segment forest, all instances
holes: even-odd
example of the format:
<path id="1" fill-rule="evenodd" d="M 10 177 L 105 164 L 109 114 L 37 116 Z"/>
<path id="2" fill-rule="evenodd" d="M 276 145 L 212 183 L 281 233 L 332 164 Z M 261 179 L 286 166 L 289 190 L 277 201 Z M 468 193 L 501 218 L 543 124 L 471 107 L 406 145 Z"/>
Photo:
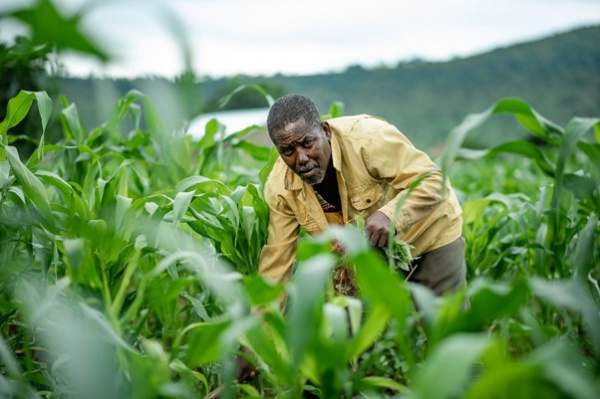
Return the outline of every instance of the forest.
<path id="1" fill-rule="evenodd" d="M 433 151 L 442 143 L 446 135 L 467 114 L 480 111 L 501 97 L 516 97 L 526 101 L 542 114 L 552 115 L 557 122 L 566 123 L 572 115 L 591 116 L 596 115 L 600 101 L 600 26 L 577 29 L 538 40 L 498 49 L 471 57 L 443 62 L 430 62 L 419 60 L 401 62 L 394 67 L 367 69 L 357 65 L 349 67 L 343 72 L 309 76 L 289 76 L 279 75 L 267 77 L 238 76 L 218 79 L 199 76 L 197 84 L 182 93 L 183 78 L 173 81 L 157 77 L 111 80 L 71 78 L 63 77 L 52 85 L 69 99 L 78 104 L 83 122 L 87 127 L 93 127 L 107 117 L 110 109 L 102 104 L 110 104 L 135 87 L 151 96 L 164 115 L 173 115 L 174 122 L 183 117 L 190 118 L 200 113 L 228 109 L 258 108 L 268 106 L 261 94 L 251 90 L 241 92 L 222 108 L 217 101 L 242 84 L 259 84 L 275 98 L 287 93 L 302 93 L 314 98 L 320 108 L 325 110 L 335 101 L 344 102 L 346 115 L 366 113 L 382 117 L 399 127 L 417 146 Z M 499 143 L 508 133 L 511 138 L 525 138 L 527 133 L 510 119 L 500 117 L 488 125 L 485 134 L 472 133 L 466 145 L 473 147 L 481 147 Z M 188 108 L 183 115 L 172 110 L 173 97 L 184 98 Z M 90 99 L 88 92 L 96 93 Z"/>

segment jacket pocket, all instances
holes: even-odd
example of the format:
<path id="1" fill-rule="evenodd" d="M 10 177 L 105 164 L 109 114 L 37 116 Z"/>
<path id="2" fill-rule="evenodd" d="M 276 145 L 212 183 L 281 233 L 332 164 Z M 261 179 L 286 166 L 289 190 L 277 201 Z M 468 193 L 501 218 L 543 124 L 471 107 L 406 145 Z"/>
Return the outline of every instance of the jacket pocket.
<path id="1" fill-rule="evenodd" d="M 297 217 L 298 222 L 304 230 L 308 233 L 313 234 L 320 233 L 321 229 L 316 221 L 307 211 L 303 211 L 298 214 Z"/>
<path id="2" fill-rule="evenodd" d="M 349 190 L 349 197 L 351 206 L 356 210 L 361 211 L 371 207 L 379 202 L 383 194 L 383 189 L 380 185 L 374 184 L 375 185 L 361 186 L 355 189 Z"/>

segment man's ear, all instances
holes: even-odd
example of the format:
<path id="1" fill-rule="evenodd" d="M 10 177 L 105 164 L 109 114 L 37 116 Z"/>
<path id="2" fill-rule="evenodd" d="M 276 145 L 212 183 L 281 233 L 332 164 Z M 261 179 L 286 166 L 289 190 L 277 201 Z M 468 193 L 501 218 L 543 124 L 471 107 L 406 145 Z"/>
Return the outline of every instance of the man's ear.
<path id="1" fill-rule="evenodd" d="M 325 135 L 328 139 L 331 139 L 331 129 L 328 123 L 329 122 L 323 121 L 321 124 L 323 131 Z"/>

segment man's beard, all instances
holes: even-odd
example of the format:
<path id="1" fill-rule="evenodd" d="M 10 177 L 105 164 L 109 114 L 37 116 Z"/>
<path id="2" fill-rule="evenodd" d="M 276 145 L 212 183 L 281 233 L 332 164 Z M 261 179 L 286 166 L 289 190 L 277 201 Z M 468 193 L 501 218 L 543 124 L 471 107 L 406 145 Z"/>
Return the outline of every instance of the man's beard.
<path id="1" fill-rule="evenodd" d="M 324 179 L 326 174 L 326 170 L 324 170 L 318 166 L 313 167 L 309 167 L 300 169 L 296 172 L 299 177 L 306 183 L 312 185 L 320 184 Z M 309 172 L 315 170 L 309 177 L 303 175 L 304 172 Z"/>

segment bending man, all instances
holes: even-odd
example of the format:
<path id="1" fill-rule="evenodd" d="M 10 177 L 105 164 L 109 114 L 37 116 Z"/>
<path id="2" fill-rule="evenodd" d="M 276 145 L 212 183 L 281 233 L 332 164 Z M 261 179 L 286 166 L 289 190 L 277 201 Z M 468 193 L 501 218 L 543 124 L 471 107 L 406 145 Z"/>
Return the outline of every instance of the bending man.
<path id="1" fill-rule="evenodd" d="M 267 181 L 265 195 L 270 211 L 268 242 L 261 252 L 259 273 L 277 282 L 287 282 L 291 276 L 298 238 L 301 226 L 310 234 L 316 234 L 325 230 L 330 223 L 346 224 L 358 216 L 365 220 L 365 229 L 371 246 L 385 249 L 391 221 L 395 214 L 398 199 L 414 180 L 434 170 L 436 166 L 424 152 L 417 150 L 401 132 L 384 120 L 367 115 L 341 117 L 322 122 L 318 110 L 312 100 L 302 95 L 292 94 L 278 99 L 271 108 L 267 120 L 269 134 L 280 155 Z M 397 237 L 413 246 L 412 250 L 414 271 L 410 276 L 410 280 L 427 286 L 439 295 L 448 290 L 455 290 L 465 284 L 464 240 L 462 235 L 462 212 L 459 203 L 449 183 L 443 196 L 441 172 L 435 172 L 423 179 L 402 205 L 395 223 Z"/>

